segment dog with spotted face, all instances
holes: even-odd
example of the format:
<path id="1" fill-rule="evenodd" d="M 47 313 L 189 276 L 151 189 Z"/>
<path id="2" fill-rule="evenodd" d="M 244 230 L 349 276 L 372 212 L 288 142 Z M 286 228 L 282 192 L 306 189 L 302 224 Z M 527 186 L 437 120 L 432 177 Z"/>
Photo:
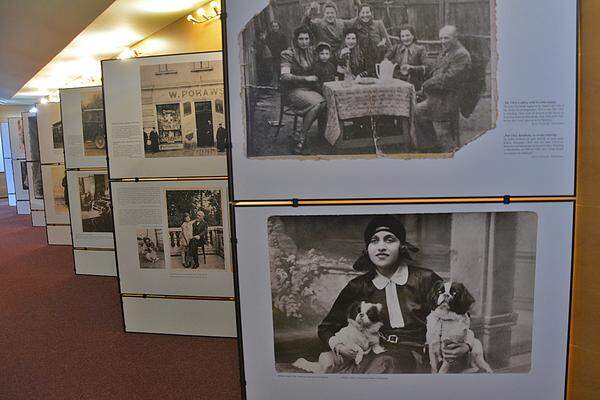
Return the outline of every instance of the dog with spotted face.
<path id="1" fill-rule="evenodd" d="M 379 303 L 375 304 L 362 301 L 352 303 L 349 308 L 347 314 L 348 325 L 341 329 L 330 339 L 329 344 L 333 351 L 321 353 L 318 362 L 310 362 L 303 358 L 298 359 L 293 365 L 298 368 L 315 373 L 327 373 L 332 371 L 333 367 L 337 364 L 345 363 L 350 361 L 358 365 L 362 362 L 364 355 L 372 351 L 376 354 L 384 353 L 385 349 L 380 345 L 379 338 L 379 331 L 383 325 L 381 315 L 383 306 Z M 356 357 L 352 360 L 344 360 L 342 355 L 335 350 L 340 345 L 349 347 L 356 351 Z"/>
<path id="2" fill-rule="evenodd" d="M 432 373 L 442 373 L 455 372 L 470 373 L 482 370 L 488 373 L 494 372 L 484 358 L 482 344 L 474 335 L 470 328 L 470 317 L 468 312 L 475 300 L 462 283 L 438 281 L 429 293 L 429 299 L 431 312 L 427 318 L 426 342 L 428 346 L 430 364 Z M 444 347 L 452 343 L 467 343 L 471 349 L 469 363 L 470 368 L 462 371 L 454 371 L 450 362 L 444 359 L 443 354 Z"/>

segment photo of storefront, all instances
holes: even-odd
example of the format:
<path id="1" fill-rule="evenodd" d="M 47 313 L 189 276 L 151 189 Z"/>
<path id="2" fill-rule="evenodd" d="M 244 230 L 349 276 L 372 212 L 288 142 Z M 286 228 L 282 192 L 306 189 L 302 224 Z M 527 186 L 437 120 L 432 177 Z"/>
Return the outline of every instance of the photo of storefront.
<path id="1" fill-rule="evenodd" d="M 143 128 L 145 157 L 213 156 L 218 154 L 217 143 L 217 131 L 225 126 L 223 74 L 222 61 L 213 61 L 191 62 L 168 64 L 146 65 L 140 67 Z"/>

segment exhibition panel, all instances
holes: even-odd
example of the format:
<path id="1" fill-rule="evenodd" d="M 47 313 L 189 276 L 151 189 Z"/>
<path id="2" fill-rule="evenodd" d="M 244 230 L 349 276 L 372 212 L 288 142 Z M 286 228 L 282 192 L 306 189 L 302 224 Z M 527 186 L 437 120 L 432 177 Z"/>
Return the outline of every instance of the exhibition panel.
<path id="1" fill-rule="evenodd" d="M 63 128 L 61 118 L 60 102 L 49 102 L 45 104 L 37 104 L 37 116 L 38 138 L 40 153 L 40 159 L 42 164 L 57 163 L 64 163 L 64 151 Z"/>
<path id="2" fill-rule="evenodd" d="M 494 393 L 497 398 L 529 399 L 534 392 L 536 398 L 563 399 L 565 388 L 569 318 L 574 207 L 572 202 L 546 203 L 397 205 L 294 207 L 235 207 L 236 218 L 239 298 L 244 382 L 247 399 L 300 399 L 326 397 L 333 399 L 364 399 L 364 393 L 373 393 L 382 398 L 393 398 L 401 391 L 406 398 L 431 399 L 442 393 L 449 399 L 480 399 Z M 449 345 L 455 355 L 446 354 Z"/>
<path id="3" fill-rule="evenodd" d="M 71 223 L 75 270 L 79 274 L 116 276 L 116 256 L 114 250 L 114 231 L 106 152 L 106 133 L 104 127 L 104 117 L 102 87 L 90 87 L 60 89 L 61 118 L 63 122 L 64 154 L 70 203 L 69 210 Z"/>
<path id="4" fill-rule="evenodd" d="M 10 144 L 10 140 L 9 127 L 8 122 L 0 122 L 0 129 L 2 144 L 4 169 L 7 189 L 8 201 L 9 206 L 16 206 L 16 198 L 12 164 L 12 158 Z"/>
<path id="5" fill-rule="evenodd" d="M 132 178 L 222 177 L 227 175 L 227 166 L 225 141 L 226 133 L 224 126 L 225 114 L 223 79 L 223 65 L 221 52 L 187 54 L 138 58 L 127 60 L 106 60 L 102 62 L 104 98 L 110 175 L 111 179 Z"/>
<path id="6" fill-rule="evenodd" d="M 30 214 L 29 189 L 27 166 L 25 155 L 24 132 L 22 121 L 20 117 L 8 118 L 8 120 L 11 154 L 11 158 L 13 179 L 17 210 L 17 214 L 26 215 Z"/>
<path id="7" fill-rule="evenodd" d="M 397 7 L 371 2 L 360 7 L 354 1 L 336 1 L 332 3 L 252 0 L 227 4 L 227 73 L 231 118 L 234 200 L 269 200 L 298 198 L 333 199 L 518 196 L 574 196 L 577 69 L 577 0 L 532 0 L 515 5 L 513 1 L 475 0 L 467 3 L 447 0 L 415 0 Z M 403 59 L 404 46 L 410 47 L 411 59 Z M 547 63 L 547 46 L 552 48 L 553 62 Z M 401 30 L 405 30 L 406 42 L 400 41 Z M 538 179 L 548 174 L 553 179 Z"/>
<path id="8" fill-rule="evenodd" d="M 45 226 L 45 215 L 41 169 L 39 141 L 37 127 L 37 117 L 36 113 L 27 112 L 21 114 L 24 134 L 27 173 L 29 190 L 29 198 L 31 210 L 32 226 Z"/>

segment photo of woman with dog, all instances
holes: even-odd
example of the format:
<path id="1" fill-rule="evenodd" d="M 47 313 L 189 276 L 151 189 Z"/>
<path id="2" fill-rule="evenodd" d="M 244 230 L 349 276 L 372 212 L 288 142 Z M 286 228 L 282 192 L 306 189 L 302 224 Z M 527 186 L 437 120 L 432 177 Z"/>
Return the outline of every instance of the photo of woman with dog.
<path id="1" fill-rule="evenodd" d="M 468 213 L 460 214 L 350 216 L 270 217 L 269 233 L 276 368 L 278 372 L 350 374 L 456 373 L 524 372 L 530 369 L 536 224 L 536 215 L 531 213 Z M 499 293 L 492 303 L 505 305 L 514 309 L 502 333 L 486 326 L 495 313 L 482 298 L 486 283 L 473 280 L 473 276 L 482 276 L 489 267 L 477 257 L 462 265 L 455 262 L 454 252 L 474 253 L 470 230 L 489 229 L 489 219 L 497 220 L 503 231 L 491 236 L 495 242 L 513 245 L 504 249 L 512 264 L 492 278 L 514 290 L 513 298 Z M 516 260 L 516 247 L 532 258 L 533 264 Z M 490 243 L 482 244 L 481 251 L 485 252 Z M 482 343 L 494 344 L 485 349 Z"/>

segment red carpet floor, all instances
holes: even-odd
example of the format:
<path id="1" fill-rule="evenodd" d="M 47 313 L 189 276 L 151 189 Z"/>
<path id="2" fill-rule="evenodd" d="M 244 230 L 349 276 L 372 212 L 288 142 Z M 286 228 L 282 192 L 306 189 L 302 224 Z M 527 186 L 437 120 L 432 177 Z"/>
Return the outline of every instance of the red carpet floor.
<path id="1" fill-rule="evenodd" d="M 235 339 L 212 339 L 177 336 L 124 333 L 116 278 L 81 276 L 74 276 L 71 246 L 46 246 L 45 228 L 32 228 L 29 216 L 17 216 L 15 209 L 7 207 L 5 199 L 0 204 L 0 400 L 143 399 L 240 399 L 240 389 L 237 345 Z"/>

